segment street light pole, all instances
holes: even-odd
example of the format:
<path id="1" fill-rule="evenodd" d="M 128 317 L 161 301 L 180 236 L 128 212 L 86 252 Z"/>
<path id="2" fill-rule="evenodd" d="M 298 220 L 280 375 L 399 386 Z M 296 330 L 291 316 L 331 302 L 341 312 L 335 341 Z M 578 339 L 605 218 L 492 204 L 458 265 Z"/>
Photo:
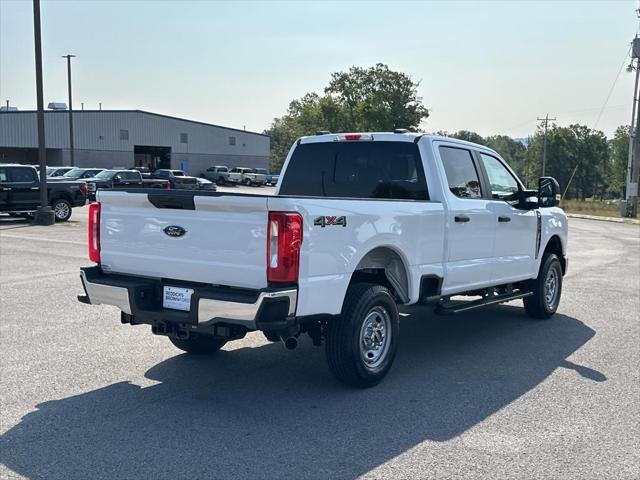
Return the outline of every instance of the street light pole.
<path id="1" fill-rule="evenodd" d="M 34 30 L 35 57 L 36 79 L 37 109 L 38 156 L 40 171 L 39 179 L 40 181 L 40 208 L 35 212 L 34 222 L 43 225 L 50 225 L 54 223 L 54 214 L 48 204 L 46 166 L 45 122 L 44 112 L 42 62 L 40 8 L 40 4 L 39 0 L 33 0 Z"/>
<path id="2" fill-rule="evenodd" d="M 70 157 L 70 165 L 75 167 L 74 148 L 73 121 L 72 91 L 71 70 L 71 58 L 75 58 L 75 55 L 68 54 L 61 57 L 67 59 L 68 92 L 69 114 L 68 112 L 69 126 L 69 135 Z"/>

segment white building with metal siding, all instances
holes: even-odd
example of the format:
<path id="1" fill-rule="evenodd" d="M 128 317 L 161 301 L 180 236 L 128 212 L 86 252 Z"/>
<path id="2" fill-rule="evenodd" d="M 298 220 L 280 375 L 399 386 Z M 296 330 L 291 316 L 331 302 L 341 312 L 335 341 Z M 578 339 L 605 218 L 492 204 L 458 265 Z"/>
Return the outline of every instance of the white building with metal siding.
<path id="1" fill-rule="evenodd" d="M 190 174 L 197 175 L 210 166 L 218 165 L 256 167 L 268 168 L 270 152 L 270 139 L 267 135 L 137 110 L 73 110 L 75 165 L 83 167 L 116 167 L 149 166 L 153 168 L 165 168 L 184 169 Z M 37 163 L 37 128 L 35 111 L 19 111 L 15 112 L 0 112 L 0 162 Z M 45 111 L 45 133 L 48 165 L 70 165 L 68 122 L 68 111 Z"/>

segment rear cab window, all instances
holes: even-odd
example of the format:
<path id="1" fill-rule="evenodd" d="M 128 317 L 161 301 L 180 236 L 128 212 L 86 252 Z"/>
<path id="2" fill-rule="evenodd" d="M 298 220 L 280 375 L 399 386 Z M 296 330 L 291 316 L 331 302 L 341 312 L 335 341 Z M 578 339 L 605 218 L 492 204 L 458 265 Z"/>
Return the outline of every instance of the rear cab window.
<path id="1" fill-rule="evenodd" d="M 298 145 L 292 154 L 279 191 L 279 195 L 372 199 L 418 200 L 428 200 L 427 186 L 422 162 L 417 145 L 412 142 L 372 141 L 354 141 L 352 142 L 326 142 L 303 144 Z"/>

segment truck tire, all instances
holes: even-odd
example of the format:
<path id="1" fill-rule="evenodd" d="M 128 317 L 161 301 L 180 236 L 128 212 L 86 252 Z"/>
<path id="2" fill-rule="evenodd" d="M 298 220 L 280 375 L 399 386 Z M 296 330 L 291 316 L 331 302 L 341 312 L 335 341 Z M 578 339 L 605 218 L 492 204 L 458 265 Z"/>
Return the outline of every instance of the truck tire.
<path id="1" fill-rule="evenodd" d="M 70 202 L 63 198 L 54 199 L 51 203 L 51 206 L 54 212 L 55 220 L 57 222 L 64 222 L 68 221 L 71 216 L 72 212 L 72 206 Z"/>
<path id="2" fill-rule="evenodd" d="M 252 185 L 252 181 L 248 178 L 246 179 L 245 179 L 244 183 L 246 186 L 250 186 Z"/>
<path id="3" fill-rule="evenodd" d="M 545 253 L 542 259 L 538 277 L 532 281 L 532 285 L 533 295 L 523 298 L 525 310 L 529 316 L 539 319 L 547 319 L 554 315 L 559 305 L 562 289 L 562 280 L 563 282 L 562 268 L 558 257 L 552 253 Z"/>
<path id="4" fill-rule="evenodd" d="M 172 344 L 179 349 L 191 354 L 200 355 L 206 355 L 215 353 L 219 350 L 226 344 L 226 340 L 203 335 L 193 335 L 186 339 L 181 339 L 171 336 L 168 337 Z"/>
<path id="5" fill-rule="evenodd" d="M 385 286 L 367 283 L 356 283 L 348 288 L 341 315 L 328 324 L 326 334 L 326 356 L 330 370 L 341 382 L 354 387 L 363 388 L 372 387 L 381 381 L 391 368 L 396 352 L 399 335 L 399 319 L 397 307 L 393 297 Z"/>

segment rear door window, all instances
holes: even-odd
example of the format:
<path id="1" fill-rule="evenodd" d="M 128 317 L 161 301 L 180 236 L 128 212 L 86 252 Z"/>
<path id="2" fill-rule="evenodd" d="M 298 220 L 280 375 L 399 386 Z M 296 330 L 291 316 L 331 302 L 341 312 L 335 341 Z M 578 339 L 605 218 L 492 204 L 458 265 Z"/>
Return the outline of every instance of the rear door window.
<path id="1" fill-rule="evenodd" d="M 449 188 L 452 193 L 458 197 L 476 199 L 482 198 L 479 176 L 474 163 L 471 151 L 461 148 L 440 146 L 439 150 L 445 171 Z"/>
<path id="2" fill-rule="evenodd" d="M 136 171 L 130 171 L 128 172 L 122 172 L 118 175 L 124 180 L 131 181 L 136 181 L 140 180 L 140 173 Z"/>
<path id="3" fill-rule="evenodd" d="M 9 171 L 10 182 L 22 183 L 35 182 L 36 178 L 35 170 L 31 168 L 23 168 L 18 167 L 14 168 L 10 168 Z"/>
<path id="4" fill-rule="evenodd" d="M 282 181 L 280 195 L 318 196 L 325 197 L 414 200 L 428 200 L 428 193 L 421 158 L 416 144 L 407 142 L 363 142 L 328 142 L 301 144 L 294 151 Z"/>

